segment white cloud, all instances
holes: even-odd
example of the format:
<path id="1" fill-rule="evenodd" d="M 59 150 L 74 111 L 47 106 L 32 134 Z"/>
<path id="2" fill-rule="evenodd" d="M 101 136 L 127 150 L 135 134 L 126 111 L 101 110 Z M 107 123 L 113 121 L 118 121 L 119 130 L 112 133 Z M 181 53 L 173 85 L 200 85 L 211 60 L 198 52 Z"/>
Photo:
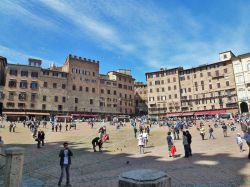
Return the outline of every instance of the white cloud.
<path id="1" fill-rule="evenodd" d="M 42 65 L 47 68 L 53 63 L 54 63 L 53 61 L 42 58 L 35 56 L 31 55 L 18 51 L 11 49 L 5 46 L 0 45 L 0 56 L 2 56 L 6 57 L 9 63 L 20 64 L 27 64 L 28 60 L 28 58 L 33 58 L 42 60 Z"/>
<path id="2" fill-rule="evenodd" d="M 44 29 L 54 29 L 58 27 L 50 19 L 41 17 L 42 16 L 37 15 L 37 13 L 33 13 L 27 8 L 24 7 L 27 6 L 27 2 L 26 4 L 22 2 L 18 1 L 14 1 L 2 0 L 0 2 L 0 9 L 1 13 L 6 14 L 9 16 L 11 16 L 22 22 L 31 24 L 31 25 L 36 27 L 38 26 L 43 28 Z"/>

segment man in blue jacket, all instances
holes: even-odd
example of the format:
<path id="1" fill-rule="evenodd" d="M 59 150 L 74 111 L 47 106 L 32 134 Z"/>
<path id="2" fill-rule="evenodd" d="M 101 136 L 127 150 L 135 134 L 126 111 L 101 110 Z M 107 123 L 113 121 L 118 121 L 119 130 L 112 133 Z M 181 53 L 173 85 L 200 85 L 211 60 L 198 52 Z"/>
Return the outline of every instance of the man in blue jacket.
<path id="1" fill-rule="evenodd" d="M 64 174 L 64 168 L 66 172 L 66 186 L 71 186 L 70 181 L 70 176 L 69 171 L 71 163 L 71 156 L 73 156 L 73 155 L 72 151 L 68 148 L 68 143 L 66 142 L 64 142 L 63 147 L 64 145 L 64 149 L 61 150 L 59 154 L 60 160 L 61 171 L 61 175 L 58 183 L 58 186 L 61 186 L 61 184 Z"/>

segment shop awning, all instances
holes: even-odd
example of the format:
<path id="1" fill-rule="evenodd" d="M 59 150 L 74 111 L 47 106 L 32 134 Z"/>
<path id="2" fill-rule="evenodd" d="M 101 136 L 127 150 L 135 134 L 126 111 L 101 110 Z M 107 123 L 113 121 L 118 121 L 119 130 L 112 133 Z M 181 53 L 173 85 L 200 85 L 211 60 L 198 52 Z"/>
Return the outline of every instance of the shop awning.
<path id="1" fill-rule="evenodd" d="M 197 112 L 196 112 L 193 114 L 198 116 L 199 115 L 209 115 L 209 111 L 199 111 Z"/>
<path id="2" fill-rule="evenodd" d="M 182 116 L 182 113 L 169 113 L 165 116 L 168 117 L 178 117 Z"/>
<path id="3" fill-rule="evenodd" d="M 183 116 L 193 116 L 194 114 L 194 112 L 186 112 L 181 115 Z"/>

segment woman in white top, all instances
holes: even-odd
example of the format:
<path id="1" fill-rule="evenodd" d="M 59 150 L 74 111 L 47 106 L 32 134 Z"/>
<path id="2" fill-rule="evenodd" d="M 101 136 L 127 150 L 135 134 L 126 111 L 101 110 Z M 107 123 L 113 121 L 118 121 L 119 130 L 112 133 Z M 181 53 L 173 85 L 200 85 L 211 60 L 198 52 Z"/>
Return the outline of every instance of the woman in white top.
<path id="1" fill-rule="evenodd" d="M 138 139 L 138 144 L 140 152 L 140 154 L 143 153 L 144 155 L 144 139 L 142 134 L 139 134 Z"/>
<path id="2" fill-rule="evenodd" d="M 241 137 L 240 133 L 237 133 L 236 142 L 240 149 L 240 152 L 244 151 L 243 150 L 243 141 Z"/>
<path id="3" fill-rule="evenodd" d="M 142 136 L 144 140 L 144 145 L 147 146 L 148 138 L 148 134 L 146 130 L 146 128 L 142 134 Z"/>

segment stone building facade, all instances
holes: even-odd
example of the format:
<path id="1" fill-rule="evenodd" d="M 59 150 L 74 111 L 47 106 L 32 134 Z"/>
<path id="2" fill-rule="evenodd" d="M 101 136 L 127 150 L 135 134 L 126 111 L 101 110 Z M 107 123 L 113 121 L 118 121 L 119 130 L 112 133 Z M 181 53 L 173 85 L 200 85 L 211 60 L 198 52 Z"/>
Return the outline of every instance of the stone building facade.
<path id="1" fill-rule="evenodd" d="M 148 114 L 148 95 L 147 84 L 145 84 L 141 82 L 136 82 L 134 86 L 135 107 L 135 114 L 138 115 L 144 115 Z"/>
<path id="2" fill-rule="evenodd" d="M 90 114 L 125 114 L 132 115 L 134 112 L 134 80 L 129 71 L 112 71 L 105 75 L 99 75 L 99 61 L 69 55 L 62 67 L 57 67 L 53 65 L 47 69 L 41 67 L 42 61 L 35 59 L 29 59 L 29 65 L 11 64 L 3 63 L 3 58 L 1 58 L 0 71 L 4 73 L 0 80 L 4 80 L 2 85 L 0 87 L 1 88 L 0 92 L 3 96 L 0 100 L 2 104 L 3 113 L 9 115 L 40 115 L 42 116 L 54 114 L 79 114 L 83 113 Z"/>
<path id="3" fill-rule="evenodd" d="M 148 94 L 149 112 L 150 116 L 162 117 L 173 114 L 173 116 L 184 115 L 194 115 L 195 112 L 200 111 L 207 111 L 199 114 L 216 114 L 216 111 L 233 112 L 238 112 L 237 95 L 232 60 L 234 57 L 233 53 L 229 52 L 220 53 L 220 61 L 210 64 L 203 65 L 188 69 L 184 69 L 181 67 L 170 69 L 162 69 L 159 71 L 146 73 L 147 84 L 148 88 Z"/>
<path id="4" fill-rule="evenodd" d="M 233 60 L 233 64 L 235 77 L 237 93 L 238 97 L 238 101 L 239 111 L 242 113 L 248 113 L 250 110 L 250 66 L 250 53 L 246 53 L 238 56 L 234 56 Z"/>

